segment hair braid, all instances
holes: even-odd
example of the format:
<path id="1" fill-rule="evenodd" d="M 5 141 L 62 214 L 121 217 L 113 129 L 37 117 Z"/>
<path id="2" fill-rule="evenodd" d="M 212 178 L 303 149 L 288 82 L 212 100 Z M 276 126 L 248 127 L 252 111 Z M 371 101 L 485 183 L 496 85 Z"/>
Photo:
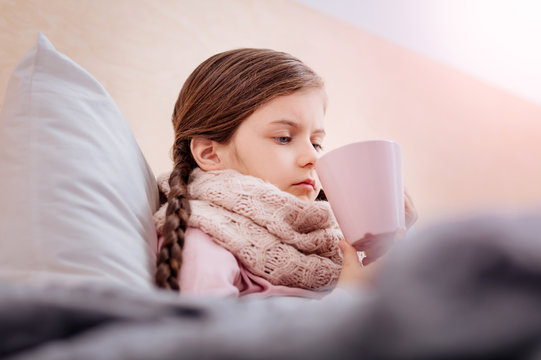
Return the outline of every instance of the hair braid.
<path id="1" fill-rule="evenodd" d="M 178 290 L 179 270 L 182 263 L 182 249 L 184 245 L 185 232 L 188 225 L 188 220 L 191 212 L 187 190 L 189 176 L 195 165 L 189 149 L 189 140 L 183 140 L 182 143 L 175 147 L 175 166 L 169 178 L 170 191 L 168 195 L 168 203 L 166 211 L 166 219 L 164 225 L 163 232 L 164 240 L 157 259 L 156 284 L 163 288 Z"/>

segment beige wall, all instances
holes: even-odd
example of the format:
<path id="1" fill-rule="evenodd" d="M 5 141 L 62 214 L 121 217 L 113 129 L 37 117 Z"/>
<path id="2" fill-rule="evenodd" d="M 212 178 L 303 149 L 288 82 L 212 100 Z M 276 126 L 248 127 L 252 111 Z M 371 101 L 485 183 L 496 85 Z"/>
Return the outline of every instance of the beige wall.
<path id="1" fill-rule="evenodd" d="M 156 174 L 170 168 L 169 148 L 173 138 L 169 115 L 183 80 L 198 63 L 216 52 L 237 47 L 268 47 L 289 52 L 303 59 L 325 78 L 329 97 L 327 150 L 351 141 L 379 138 L 393 139 L 401 144 L 404 152 L 405 182 L 420 212 L 420 227 L 432 220 L 478 209 L 497 208 L 516 210 L 541 204 L 541 165 L 536 161 L 541 151 L 541 107 L 487 85 L 473 78 L 290 0 L 257 1 L 243 0 L 218 1 L 139 0 L 0 0 L 0 99 L 3 97 L 9 74 L 18 60 L 34 42 L 38 31 L 43 31 L 56 47 L 87 69 L 107 88 L 126 117 L 146 157 Z"/>

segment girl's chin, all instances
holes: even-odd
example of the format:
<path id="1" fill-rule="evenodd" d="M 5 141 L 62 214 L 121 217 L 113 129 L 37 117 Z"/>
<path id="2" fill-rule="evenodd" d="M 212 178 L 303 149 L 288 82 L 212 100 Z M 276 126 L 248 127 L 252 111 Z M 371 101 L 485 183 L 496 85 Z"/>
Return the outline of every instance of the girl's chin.
<path id="1" fill-rule="evenodd" d="M 297 197 L 301 200 L 309 202 L 314 202 L 315 200 L 315 198 L 314 197 L 302 196 Z"/>
<path id="2" fill-rule="evenodd" d="M 308 201 L 311 202 L 315 201 L 316 196 L 315 196 L 314 192 L 309 193 L 307 192 L 302 193 L 298 192 L 289 192 L 293 195 L 299 199 L 304 201 Z"/>

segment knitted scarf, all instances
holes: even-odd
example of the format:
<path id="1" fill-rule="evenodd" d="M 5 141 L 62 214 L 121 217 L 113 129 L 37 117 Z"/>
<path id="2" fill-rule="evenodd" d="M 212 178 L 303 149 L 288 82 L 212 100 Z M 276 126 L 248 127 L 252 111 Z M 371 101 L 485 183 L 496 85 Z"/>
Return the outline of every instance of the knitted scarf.
<path id="1" fill-rule="evenodd" d="M 191 174 L 188 187 L 191 210 L 188 226 L 198 228 L 212 237 L 214 241 L 232 253 L 244 266 L 249 272 L 266 279 L 273 284 L 315 290 L 325 290 L 333 287 L 339 276 L 342 260 L 337 244 L 342 236 L 328 203 L 324 201 L 309 202 L 301 200 L 258 178 L 241 174 L 233 170 L 210 171 L 206 172 L 196 167 Z M 158 233 L 162 231 L 167 203 L 154 216 Z M 169 188 L 168 182 L 169 174 L 163 174 L 158 179 L 159 189 L 167 195 Z"/>

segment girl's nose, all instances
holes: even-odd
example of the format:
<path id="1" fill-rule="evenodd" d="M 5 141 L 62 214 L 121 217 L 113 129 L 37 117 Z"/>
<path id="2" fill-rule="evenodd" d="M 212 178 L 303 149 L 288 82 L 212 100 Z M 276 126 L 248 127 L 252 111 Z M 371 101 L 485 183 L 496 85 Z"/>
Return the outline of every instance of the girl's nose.
<path id="1" fill-rule="evenodd" d="M 311 142 L 309 142 L 308 145 L 304 145 L 301 153 L 298 158 L 299 165 L 302 167 L 309 166 L 314 166 L 318 158 L 318 153 Z"/>

